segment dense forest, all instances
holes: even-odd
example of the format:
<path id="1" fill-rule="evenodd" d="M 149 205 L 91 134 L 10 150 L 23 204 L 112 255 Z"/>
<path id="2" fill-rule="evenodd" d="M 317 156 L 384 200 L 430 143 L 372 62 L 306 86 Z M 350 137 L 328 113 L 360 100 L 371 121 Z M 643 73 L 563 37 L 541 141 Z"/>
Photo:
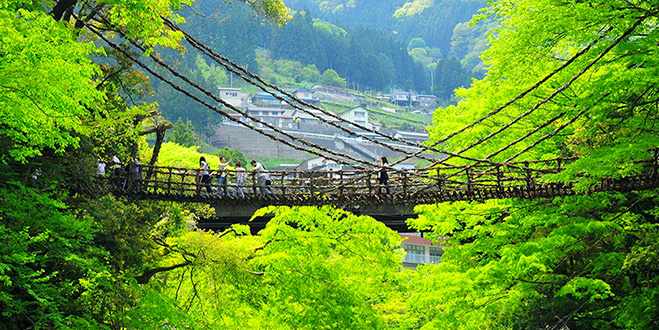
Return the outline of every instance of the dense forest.
<path id="1" fill-rule="evenodd" d="M 606 180 L 625 178 L 648 170 L 640 160 L 655 157 L 650 167 L 656 177 L 659 110 L 659 1 L 610 0 L 584 1 L 525 0 L 492 2 L 479 19 L 495 19 L 500 23 L 483 55 L 487 69 L 483 78 L 457 92 L 458 104 L 436 110 L 429 135 L 450 154 L 448 165 L 470 164 L 474 159 L 492 164 L 566 157 L 575 159 L 550 178 L 572 186 L 580 194 L 552 198 L 479 200 L 416 206 L 417 217 L 407 224 L 446 245 L 442 263 L 402 269 L 401 236 L 368 216 L 359 216 L 331 207 L 264 207 L 256 215 L 274 214 L 265 229 L 253 234 L 248 226 L 238 225 L 221 232 L 198 230 L 196 221 L 213 213 L 208 205 L 130 199 L 106 194 L 106 178 L 97 174 L 97 162 L 117 156 L 124 164 L 133 162 L 195 167 L 202 155 L 216 163 L 217 158 L 174 143 L 165 143 L 157 154 L 145 141 L 145 134 L 161 127 L 159 104 L 141 102 L 146 94 L 163 92 L 136 64 L 147 53 L 165 57 L 183 51 L 181 35 L 163 22 L 162 17 L 181 22 L 181 1 L 0 1 L 0 315 L 0 329 L 605 329 L 659 329 L 659 214 L 657 189 L 592 193 L 589 189 Z M 277 26 L 294 20 L 281 0 L 245 1 L 259 16 Z M 206 62 L 209 69 L 194 78 L 201 83 L 225 78 Z"/>
<path id="2" fill-rule="evenodd" d="M 468 22 L 479 10 L 487 5 L 487 1 L 481 0 L 416 0 L 412 1 L 406 0 L 381 1 L 375 0 L 335 0 L 331 1 L 311 0 L 290 0 L 286 4 L 295 9 L 308 10 L 316 16 L 324 20 L 346 27 L 370 27 L 390 35 L 396 35 L 399 40 L 407 42 L 414 38 L 423 38 L 429 47 L 437 48 L 443 53 L 448 54 L 451 50 L 454 29 L 458 24 Z"/>

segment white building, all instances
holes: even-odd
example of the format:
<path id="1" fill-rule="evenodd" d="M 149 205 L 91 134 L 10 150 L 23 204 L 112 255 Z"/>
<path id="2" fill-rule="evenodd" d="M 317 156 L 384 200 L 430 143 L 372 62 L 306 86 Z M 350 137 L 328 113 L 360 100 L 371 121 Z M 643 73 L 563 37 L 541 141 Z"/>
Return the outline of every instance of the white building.
<path id="1" fill-rule="evenodd" d="M 367 109 L 361 106 L 359 106 L 346 111 L 339 114 L 341 118 L 350 122 L 361 125 L 369 129 L 373 128 L 371 123 L 369 122 L 368 113 Z"/>
<path id="2" fill-rule="evenodd" d="M 406 254 L 403 263 L 404 267 L 413 269 L 420 264 L 435 264 L 439 263 L 444 252 L 441 245 L 438 243 L 434 243 L 422 237 L 421 234 L 416 233 L 414 234 L 398 234 L 405 239 L 401 244 L 401 247 L 405 250 Z"/>
<path id="3" fill-rule="evenodd" d="M 233 106 L 241 109 L 245 108 L 248 104 L 248 93 L 243 93 L 241 89 L 237 88 L 222 87 L 218 87 L 219 98 Z"/>

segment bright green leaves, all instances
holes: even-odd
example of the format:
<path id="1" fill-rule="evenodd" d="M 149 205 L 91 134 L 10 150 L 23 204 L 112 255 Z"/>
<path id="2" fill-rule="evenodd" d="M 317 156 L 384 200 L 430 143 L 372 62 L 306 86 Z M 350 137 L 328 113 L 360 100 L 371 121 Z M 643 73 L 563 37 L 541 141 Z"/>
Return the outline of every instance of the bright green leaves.
<path id="1" fill-rule="evenodd" d="M 605 180 L 629 177 L 652 169 L 653 164 L 638 162 L 654 156 L 651 149 L 659 146 L 657 102 L 659 32 L 656 28 L 658 1 L 629 2 L 625 1 L 493 1 L 484 13 L 500 21 L 501 25 L 490 37 L 490 47 L 483 55 L 489 71 L 484 79 L 457 93 L 462 100 L 457 106 L 438 110 L 430 130 L 431 139 L 438 140 L 482 118 L 482 122 L 444 143 L 448 150 L 479 158 L 489 157 L 494 161 L 547 159 L 556 157 L 579 156 L 578 160 L 562 164 L 567 170 L 541 180 L 574 184 L 575 191 L 585 192 Z M 655 261 L 658 230 L 654 193 L 594 193 L 589 196 L 559 197 L 552 200 L 511 200 L 445 204 L 417 207 L 420 217 L 410 222 L 420 229 L 431 230 L 448 245 L 441 265 L 424 267 L 427 276 L 417 279 L 425 290 L 413 297 L 418 305 L 437 310 L 428 324 L 428 328 L 532 328 L 557 327 L 611 329 L 618 327 L 652 329 L 658 325 L 645 312 L 656 318 L 656 290 L 659 273 L 650 263 Z M 452 159 L 456 164 L 468 161 Z M 509 106 L 501 106 L 515 99 Z"/>
<path id="2" fill-rule="evenodd" d="M 217 234 L 199 231 L 189 231 L 167 237 L 161 245 L 163 257 L 156 267 L 173 267 L 154 278 L 149 285 L 175 300 L 180 309 L 184 309 L 199 328 L 271 328 L 276 329 L 299 328 L 344 328 L 376 329 L 410 323 L 412 319 L 402 317 L 408 308 L 403 290 L 409 283 L 408 272 L 400 273 L 402 255 L 399 249 L 400 236 L 372 218 L 355 216 L 347 212 L 328 207 L 316 208 L 310 207 L 290 208 L 264 208 L 255 215 L 274 214 L 273 220 L 256 237 L 245 233 L 242 227 Z M 161 317 L 157 322 L 168 320 Z"/>
<path id="3" fill-rule="evenodd" d="M 654 286 L 659 278 L 657 267 L 649 265 L 656 259 L 657 231 L 656 218 L 652 215 L 654 198 L 652 194 L 629 197 L 601 193 L 592 195 L 556 198 L 553 202 L 514 200 L 448 203 L 419 207 L 420 218 L 409 221 L 412 225 L 431 230 L 447 244 L 442 264 L 425 266 L 421 273 L 426 275 L 415 279 L 417 290 L 412 297 L 415 308 L 436 310 L 427 327 L 439 329 L 525 327 L 531 324 L 554 324 L 556 318 L 571 315 L 573 323 L 584 317 L 583 325 L 589 324 L 587 314 L 613 320 L 619 312 L 624 315 L 627 323 L 632 312 L 626 304 L 650 304 L 650 299 L 637 296 L 642 290 L 633 288 L 639 284 L 629 285 L 641 278 L 649 279 L 640 286 Z M 529 318 L 515 318 L 521 313 Z"/>
<path id="4" fill-rule="evenodd" d="M 94 44 L 77 42 L 75 35 L 62 24 L 56 22 L 46 14 L 21 10 L 16 12 L 0 8 L 0 123 L 0 134 L 3 140 L 3 147 L 8 153 L 3 153 L 1 161 L 11 160 L 24 162 L 27 158 L 40 155 L 42 150 L 48 148 L 57 152 L 63 152 L 66 147 L 78 145 L 78 134 L 90 135 L 89 128 L 81 124 L 84 117 L 99 111 L 98 106 L 103 100 L 103 95 L 93 87 L 92 81 L 99 72 L 96 66 L 91 63 L 89 56 L 97 52 Z"/>
<path id="5" fill-rule="evenodd" d="M 609 297 L 613 295 L 610 285 L 603 281 L 598 279 L 594 279 L 579 277 L 577 277 L 572 279 L 559 290 L 556 294 L 557 297 L 568 296 L 572 296 L 577 299 L 587 298 L 591 302 Z"/>
<path id="6" fill-rule="evenodd" d="M 366 217 L 358 217 L 346 212 L 328 207 L 316 208 L 309 207 L 283 208 L 261 210 L 275 213 L 275 217 L 259 235 L 266 241 L 262 254 L 254 260 L 265 273 L 263 278 L 272 285 L 276 294 L 271 297 L 277 309 L 270 312 L 269 317 L 285 320 L 290 326 L 329 328 L 378 328 L 383 325 L 381 315 L 372 310 L 381 296 L 392 289 L 391 283 L 397 276 L 401 258 L 398 249 L 401 240 L 398 235 L 373 219 Z"/>
<path id="7" fill-rule="evenodd" d="M 503 149 L 493 160 L 503 161 L 537 141 L 546 137 L 540 144 L 521 154 L 516 160 L 534 160 L 558 156 L 590 156 L 591 161 L 608 165 L 600 168 L 592 164 L 591 169 L 599 172 L 584 184 L 589 185 L 607 175 L 615 177 L 636 172 L 618 163 L 629 163 L 630 158 L 639 156 L 638 150 L 658 145 L 657 133 L 652 123 L 657 120 L 656 108 L 657 62 L 656 49 L 659 33 L 654 27 L 658 16 L 641 8 L 654 1 L 646 2 L 640 7 L 626 6 L 624 1 L 570 2 L 546 0 L 514 2 L 498 1 L 486 12 L 501 19 L 502 25 L 490 39 L 490 48 L 483 54 L 489 71 L 484 79 L 473 84 L 472 88 L 457 93 L 463 99 L 457 106 L 439 110 L 431 129 L 431 138 L 437 140 L 486 115 L 527 90 L 528 94 L 464 133 L 449 140 L 445 145 L 452 151 L 459 151 L 514 121 L 518 121 L 465 154 L 475 157 L 483 157 Z M 563 112 L 564 116 L 534 133 L 530 132 Z M 572 178 L 584 167 L 576 163 L 565 179 Z M 510 142 L 527 134 L 531 134 L 515 145 L 507 146 Z M 609 148 L 606 154 L 597 150 L 601 148 Z M 546 82 L 532 88 L 546 77 Z M 620 157 L 628 151 L 627 157 Z"/>
<path id="8" fill-rule="evenodd" d="M 114 286 L 106 286 L 104 262 L 108 254 L 91 244 L 95 231 L 89 218 L 76 216 L 64 210 L 62 203 L 45 194 L 36 192 L 17 184 L 0 186 L 0 217 L 3 221 L 0 230 L 0 307 L 3 326 L 11 328 L 65 328 L 74 324 L 87 324 L 89 328 L 104 328 L 96 322 L 101 319 L 108 320 L 112 318 L 87 304 L 87 293 L 102 284 L 103 290 L 108 296 L 115 294 Z"/>

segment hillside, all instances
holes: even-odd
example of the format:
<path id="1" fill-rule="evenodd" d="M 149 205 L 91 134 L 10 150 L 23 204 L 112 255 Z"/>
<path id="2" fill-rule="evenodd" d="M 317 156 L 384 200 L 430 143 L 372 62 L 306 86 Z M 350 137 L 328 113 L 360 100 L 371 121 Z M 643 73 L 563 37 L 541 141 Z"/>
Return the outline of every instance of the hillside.
<path id="1" fill-rule="evenodd" d="M 293 9 L 308 10 L 314 15 L 325 20 L 347 27 L 365 27 L 372 28 L 393 36 L 406 43 L 415 38 L 422 38 L 429 47 L 440 49 L 445 54 L 450 53 L 454 29 L 458 24 L 469 21 L 478 10 L 488 5 L 486 0 L 392 0 L 386 1 L 372 0 L 291 0 L 285 3 Z"/>

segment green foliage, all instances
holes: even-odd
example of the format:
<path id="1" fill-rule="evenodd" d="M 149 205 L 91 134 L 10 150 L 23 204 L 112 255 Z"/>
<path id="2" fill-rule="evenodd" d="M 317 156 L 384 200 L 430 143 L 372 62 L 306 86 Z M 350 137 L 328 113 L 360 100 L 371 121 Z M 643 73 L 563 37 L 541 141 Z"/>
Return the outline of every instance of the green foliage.
<path id="1" fill-rule="evenodd" d="M 196 138 L 194 134 L 194 127 L 191 122 L 184 124 L 182 119 L 179 117 L 175 124 L 173 126 L 171 130 L 167 132 L 167 140 L 185 147 L 192 147 L 198 145 Z"/>
<path id="2" fill-rule="evenodd" d="M 314 15 L 326 21 L 333 22 L 348 29 L 364 26 L 368 26 L 381 32 L 394 35 L 396 39 L 406 44 L 414 38 L 422 38 L 427 42 L 429 47 L 440 49 L 442 53 L 448 54 L 451 50 L 451 39 L 455 28 L 457 24 L 466 22 L 482 8 L 487 6 L 488 2 L 484 0 L 399 0 L 390 1 L 369 0 L 289 0 L 285 2 L 293 9 L 308 10 Z"/>
<path id="3" fill-rule="evenodd" d="M 422 39 L 417 37 L 410 40 L 407 47 L 408 50 L 412 50 L 418 48 L 427 48 L 425 40 Z"/>
<path id="4" fill-rule="evenodd" d="M 118 315 L 108 315 L 114 306 L 109 304 L 98 310 L 89 304 L 89 295 L 94 295 L 98 298 L 113 296 L 118 290 L 117 279 L 108 278 L 105 263 L 109 254 L 92 244 L 96 230 L 92 218 L 78 217 L 73 213 L 65 210 L 66 205 L 49 193 L 41 193 L 17 183 L 4 183 L 0 188 L 0 239 L 3 243 L 0 247 L 0 305 L 2 324 L 10 328 L 65 328 L 79 326 L 83 328 L 103 328 L 103 321 L 108 321 Z"/>
<path id="5" fill-rule="evenodd" d="M 184 167 L 191 168 L 197 168 L 199 165 L 199 161 L 200 157 L 204 156 L 211 167 L 217 166 L 216 164 L 219 160 L 218 155 L 200 153 L 196 147 L 186 147 L 172 142 L 162 143 L 161 151 L 159 155 L 157 164 L 164 166 Z"/>
<path id="6" fill-rule="evenodd" d="M 457 59 L 453 57 L 448 58 L 443 58 L 436 64 L 434 76 L 434 85 L 433 94 L 444 100 L 449 100 L 453 96 L 456 89 L 470 86 L 472 75 L 465 70 Z"/>
<path id="7" fill-rule="evenodd" d="M 585 191 L 606 178 L 628 177 L 646 169 L 633 161 L 650 157 L 649 148 L 657 147 L 656 114 L 656 82 L 656 44 L 659 34 L 654 27 L 659 16 L 646 10 L 657 6 L 656 0 L 629 7 L 618 1 L 572 2 L 567 7 L 554 1 L 518 1 L 513 5 L 498 0 L 482 15 L 499 21 L 500 27 L 489 37 L 490 47 L 484 54 L 488 70 L 485 78 L 456 93 L 462 99 L 457 105 L 437 110 L 430 131 L 431 139 L 438 140 L 486 115 L 528 89 L 529 94 L 444 144 L 449 151 L 459 151 L 478 140 L 484 141 L 463 155 L 482 158 L 501 150 L 491 161 L 503 161 L 544 139 L 515 160 L 533 160 L 579 155 L 579 160 L 566 164 L 565 172 L 545 178 L 568 183 L 578 181 L 575 190 Z M 433 310 L 425 327 L 441 329 L 558 328 L 582 329 L 657 328 L 656 292 L 659 270 L 640 259 L 656 260 L 657 230 L 656 191 L 641 192 L 606 193 L 532 200 L 492 200 L 484 202 L 460 202 L 418 207 L 421 217 L 410 222 L 417 228 L 432 231 L 448 245 L 440 265 L 423 267 L 418 282 L 420 291 L 412 296 L 412 305 L 422 310 Z M 539 126 L 563 112 L 564 116 L 543 128 Z M 582 50 L 583 54 L 563 69 L 558 69 Z M 544 84 L 530 88 L 555 71 Z M 505 125 L 511 125 L 501 134 L 493 134 Z"/>
<path id="8" fill-rule="evenodd" d="M 167 240 L 167 244 L 181 253 L 163 261 L 163 266 L 189 261 L 186 265 L 169 272 L 151 284 L 152 288 L 173 299 L 192 319 L 197 328 L 211 329 L 219 327 L 232 328 L 342 328 L 379 329 L 403 321 L 397 316 L 406 308 L 398 288 L 407 283 L 409 274 L 399 271 L 401 256 L 397 247 L 400 243 L 400 236 L 372 218 L 360 217 L 328 207 L 318 208 L 307 207 L 293 208 L 265 208 L 256 214 L 274 213 L 275 217 L 258 236 L 249 235 L 240 228 L 217 234 L 200 231 L 187 233 Z M 158 322 L 169 321 L 175 316 L 162 314 Z M 163 304 L 167 299 L 157 298 Z M 137 310 L 147 308 L 140 305 Z"/>
<path id="9" fill-rule="evenodd" d="M 323 21 L 317 18 L 312 19 L 314 28 L 320 32 L 328 35 L 337 36 L 347 36 L 347 31 L 343 28 L 331 23 Z"/>
<path id="10" fill-rule="evenodd" d="M 332 69 L 329 69 L 325 70 L 320 78 L 320 83 L 326 85 L 344 88 L 346 87 L 346 79 L 340 77 L 337 72 Z"/>
<path id="11" fill-rule="evenodd" d="M 441 264 L 425 267 L 421 270 L 422 276 L 417 279 L 420 290 L 412 296 L 413 305 L 422 310 L 434 310 L 426 327 L 441 329 L 470 328 L 526 328 L 565 323 L 571 328 L 587 328 L 610 329 L 628 324 L 630 317 L 646 320 L 641 328 L 654 328 L 656 324 L 637 310 L 629 308 L 634 304 L 651 304 L 653 297 L 644 294 L 654 290 L 659 274 L 655 266 L 628 267 L 634 262 L 638 243 L 656 245 L 658 227 L 655 218 L 648 218 L 647 213 L 653 209 L 656 198 L 650 194 L 625 197 L 621 195 L 597 194 L 592 196 L 556 198 L 553 202 L 543 201 L 505 200 L 472 203 L 462 202 L 419 207 L 420 218 L 411 222 L 420 229 L 432 230 L 437 237 L 446 237 L 444 244 L 448 245 Z M 657 308 L 645 309 L 656 318 Z"/>
<path id="12" fill-rule="evenodd" d="M 12 8 L 0 5 L 0 118 L 0 145 L 4 151 L 0 157 L 0 161 L 4 162 L 16 160 L 24 162 L 31 157 L 41 155 L 43 149 L 48 148 L 61 153 L 68 147 L 77 147 L 79 143 L 79 135 L 88 135 L 92 133 L 84 120 L 92 114 L 98 114 L 101 110 L 97 105 L 103 101 L 103 94 L 97 90 L 92 82 L 99 72 L 98 67 L 91 62 L 89 56 L 100 52 L 91 42 L 78 42 L 75 34 L 65 26 L 56 22 L 48 14 Z"/>
<path id="13" fill-rule="evenodd" d="M 400 8 L 395 11 L 393 16 L 399 19 L 406 16 L 413 16 L 421 13 L 425 10 L 430 7 L 434 4 L 434 0 L 413 0 L 407 2 Z"/>

